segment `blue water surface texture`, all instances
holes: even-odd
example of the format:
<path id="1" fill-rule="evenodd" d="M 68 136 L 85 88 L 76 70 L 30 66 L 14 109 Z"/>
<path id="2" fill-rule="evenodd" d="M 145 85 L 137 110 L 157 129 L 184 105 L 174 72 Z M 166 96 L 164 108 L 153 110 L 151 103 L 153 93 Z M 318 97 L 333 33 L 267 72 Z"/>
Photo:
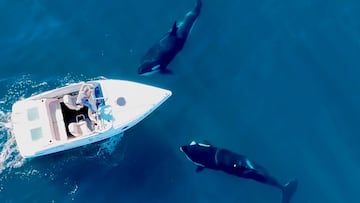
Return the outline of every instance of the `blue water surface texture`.
<path id="1" fill-rule="evenodd" d="M 145 203 L 281 203 L 281 194 L 278 189 L 252 181 L 231 176 L 221 172 L 206 170 L 196 174 L 195 167 L 180 151 L 179 147 L 194 140 L 207 140 L 213 144 L 248 156 L 262 165 L 283 183 L 294 177 L 299 179 L 299 187 L 290 203 L 360 203 L 359 189 L 360 175 L 360 93 L 360 2 L 353 0 L 282 1 L 260 0 L 248 1 L 204 0 L 201 13 L 183 49 L 168 66 L 175 74 L 142 76 L 136 73 L 141 58 L 150 47 L 193 7 L 195 0 L 123 0 L 119 1 L 101 0 L 0 0 L 0 203 L 67 203 L 72 202 Z M 147 118 L 121 136 L 116 136 L 109 140 L 76 149 L 26 161 L 19 155 L 14 137 L 8 129 L 12 104 L 22 98 L 71 83 L 103 77 L 136 81 L 169 89 L 174 95 Z"/>

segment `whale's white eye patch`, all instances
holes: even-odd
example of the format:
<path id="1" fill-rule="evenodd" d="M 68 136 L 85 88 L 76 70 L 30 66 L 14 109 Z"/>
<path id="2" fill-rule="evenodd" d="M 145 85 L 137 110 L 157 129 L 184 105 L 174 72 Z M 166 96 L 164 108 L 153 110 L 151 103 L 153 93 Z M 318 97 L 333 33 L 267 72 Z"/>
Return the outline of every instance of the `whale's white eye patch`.
<path id="1" fill-rule="evenodd" d="M 154 71 L 160 68 L 160 65 L 159 64 L 154 66 L 150 69 L 153 71 Z"/>
<path id="2" fill-rule="evenodd" d="M 210 145 L 201 143 L 198 143 L 199 146 L 206 147 L 210 147 Z"/>
<path id="3" fill-rule="evenodd" d="M 198 144 L 194 141 L 193 141 L 189 144 L 191 145 L 195 145 Z"/>
<path id="4" fill-rule="evenodd" d="M 246 164 L 252 169 L 254 169 L 254 167 L 250 160 L 246 159 Z"/>

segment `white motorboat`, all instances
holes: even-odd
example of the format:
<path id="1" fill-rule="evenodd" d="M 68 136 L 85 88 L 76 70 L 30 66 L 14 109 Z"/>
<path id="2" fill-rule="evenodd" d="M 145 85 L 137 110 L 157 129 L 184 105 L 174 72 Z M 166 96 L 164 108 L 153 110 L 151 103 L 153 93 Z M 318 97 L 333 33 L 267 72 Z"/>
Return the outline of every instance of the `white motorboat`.
<path id="1" fill-rule="evenodd" d="M 162 104 L 166 100 L 173 94 L 168 90 L 131 81 L 104 79 L 72 84 L 36 95 L 30 97 L 26 99 L 18 101 L 12 106 L 11 120 L 12 128 L 20 154 L 26 158 L 30 158 L 45 155 L 78 147 L 103 140 L 115 135 L 119 134 L 132 127 L 142 120 Z"/>

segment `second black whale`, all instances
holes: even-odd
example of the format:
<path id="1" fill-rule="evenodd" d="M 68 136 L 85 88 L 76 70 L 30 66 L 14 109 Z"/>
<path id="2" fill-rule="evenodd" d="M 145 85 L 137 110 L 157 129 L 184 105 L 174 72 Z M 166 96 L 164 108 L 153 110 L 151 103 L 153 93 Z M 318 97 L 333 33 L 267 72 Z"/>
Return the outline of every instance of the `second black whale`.
<path id="1" fill-rule="evenodd" d="M 291 198 L 297 189 L 298 181 L 295 179 L 289 181 L 283 185 L 275 178 L 268 173 L 265 168 L 256 163 L 245 156 L 240 154 L 238 154 L 226 149 L 218 148 L 207 143 L 198 143 L 193 141 L 188 145 L 180 146 L 180 150 L 185 154 L 188 159 L 194 163 L 197 167 L 196 171 L 199 172 L 206 168 L 215 170 L 219 170 L 238 177 L 250 179 L 269 185 L 279 188 L 282 192 L 282 203 L 289 203 Z"/>
<path id="2" fill-rule="evenodd" d="M 199 16 L 202 5 L 202 0 L 197 0 L 197 1 L 194 7 L 191 11 L 187 12 L 183 20 L 178 23 L 175 21 L 171 30 L 167 33 L 155 44 L 150 48 L 142 58 L 140 65 L 138 68 L 138 74 L 143 75 L 147 75 L 156 72 L 166 74 L 171 72 L 167 67 L 169 63 L 173 60 L 177 53 L 183 48 L 187 38 L 198 16 Z"/>

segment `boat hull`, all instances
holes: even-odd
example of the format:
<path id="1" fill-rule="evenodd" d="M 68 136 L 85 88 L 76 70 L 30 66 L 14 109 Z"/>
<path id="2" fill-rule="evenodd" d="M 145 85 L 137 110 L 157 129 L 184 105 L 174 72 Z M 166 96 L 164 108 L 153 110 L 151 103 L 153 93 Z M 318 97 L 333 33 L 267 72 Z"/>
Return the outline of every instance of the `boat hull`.
<path id="1" fill-rule="evenodd" d="M 48 91 L 17 102 L 13 106 L 12 117 L 13 133 L 15 136 L 19 151 L 22 156 L 26 158 L 31 158 L 54 153 L 79 147 L 104 140 L 113 136 L 120 134 L 134 126 L 149 115 L 171 96 L 171 91 L 164 89 L 140 83 L 123 80 L 113 80 L 107 79 L 79 83 Z M 84 115 L 86 111 L 66 109 L 64 96 L 75 97 L 80 95 L 80 90 L 85 84 L 91 85 L 95 87 L 93 101 L 94 107 L 97 111 L 94 114 L 89 111 L 89 115 Z M 80 126 L 81 122 L 87 123 L 77 130 L 88 129 L 79 135 L 69 129 L 72 126 Z M 95 121 L 90 119 L 92 114 L 95 115 Z M 76 121 L 70 121 L 70 119 L 76 116 Z M 80 122 L 79 116 L 85 118 Z"/>

